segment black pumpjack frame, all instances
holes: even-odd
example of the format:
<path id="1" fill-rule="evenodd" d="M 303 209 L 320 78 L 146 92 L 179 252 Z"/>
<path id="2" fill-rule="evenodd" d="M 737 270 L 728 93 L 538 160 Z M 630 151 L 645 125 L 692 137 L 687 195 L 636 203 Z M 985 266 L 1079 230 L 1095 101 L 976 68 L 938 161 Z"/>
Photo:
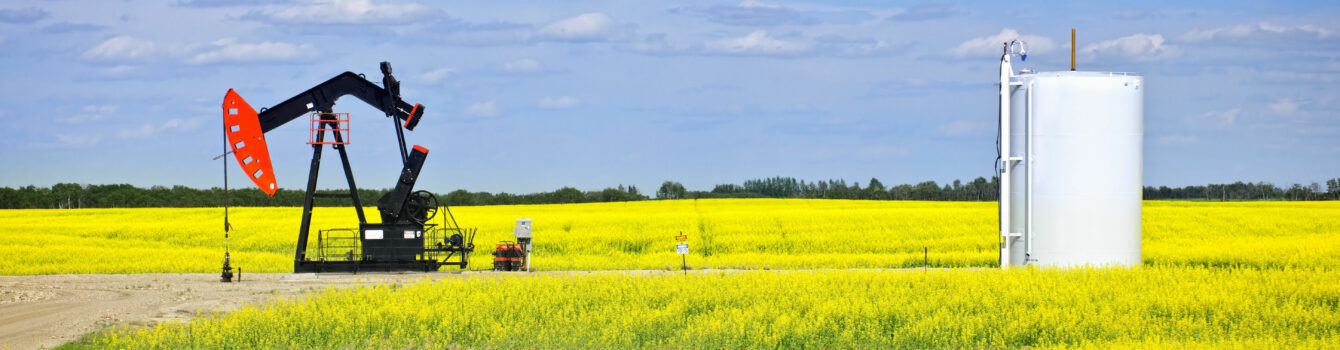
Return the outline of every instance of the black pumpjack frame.
<path id="1" fill-rule="evenodd" d="M 443 266 L 468 267 L 468 254 L 473 251 L 474 229 L 462 230 L 451 217 L 449 209 L 440 226 L 428 222 L 438 213 L 438 201 L 429 191 L 412 191 L 428 154 L 426 147 L 414 146 L 412 150 L 406 148 L 404 130 L 413 131 L 423 116 L 424 106 L 403 101 L 400 96 L 400 82 L 393 77 L 389 62 L 381 62 L 384 89 L 353 72 L 345 72 L 270 108 L 262 109 L 258 115 L 262 132 L 267 132 L 312 112 L 332 113 L 335 101 L 342 96 L 351 95 L 383 111 L 394 124 L 403 167 L 395 188 L 379 199 L 378 207 L 382 223 L 368 223 L 349 160 L 343 135 L 330 129 L 338 129 L 336 120 L 330 114 L 320 114 L 315 139 L 303 205 L 302 220 L 295 250 L 294 271 L 298 273 L 324 272 L 395 271 L 434 271 Z M 344 229 L 325 230 L 318 232 L 317 259 L 309 258 L 308 251 L 313 206 L 315 197 L 349 197 L 360 221 L 358 230 Z M 338 151 L 349 190 L 348 194 L 317 194 L 316 189 L 323 148 L 328 145 Z M 330 130 L 335 142 L 325 143 L 325 132 Z"/>

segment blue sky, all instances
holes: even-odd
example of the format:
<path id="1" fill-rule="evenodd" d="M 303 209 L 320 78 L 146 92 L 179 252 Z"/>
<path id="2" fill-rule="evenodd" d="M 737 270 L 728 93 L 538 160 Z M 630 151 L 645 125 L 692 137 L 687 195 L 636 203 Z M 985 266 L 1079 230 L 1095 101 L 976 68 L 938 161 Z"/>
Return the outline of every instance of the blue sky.
<path id="1" fill-rule="evenodd" d="M 778 175 L 812 180 L 838 178 L 864 183 L 874 176 L 886 184 L 968 179 L 993 173 L 998 43 L 1018 37 L 1030 43 L 1030 58 L 1022 67 L 1042 71 L 1068 69 L 1070 27 L 1078 28 L 1079 70 L 1136 72 L 1146 77 L 1144 184 L 1177 186 L 1241 180 L 1307 184 L 1340 175 L 1340 2 L 1073 2 L 1065 4 L 1016 2 L 648 2 L 644 1 L 476 2 L 217 0 L 166 0 L 158 1 L 4 1 L 0 10 L 0 187 L 62 183 L 221 186 L 221 115 L 222 96 L 232 87 L 256 107 L 273 105 L 343 71 L 363 72 L 378 82 L 378 61 L 392 61 L 406 100 L 427 105 L 427 115 L 408 141 L 431 149 L 420 188 L 525 193 L 571 186 L 589 190 L 631 183 L 650 193 L 664 180 L 678 180 L 691 189 Z M 351 155 L 360 188 L 390 187 L 400 168 L 392 127 L 379 112 L 351 97 L 337 102 L 336 110 L 353 114 Z M 267 135 L 280 187 L 302 189 L 310 157 L 305 124 L 292 122 Z M 324 189 L 344 186 L 336 157 L 328 152 L 320 183 Z M 230 172 L 232 184 L 249 184 L 238 171 Z"/>

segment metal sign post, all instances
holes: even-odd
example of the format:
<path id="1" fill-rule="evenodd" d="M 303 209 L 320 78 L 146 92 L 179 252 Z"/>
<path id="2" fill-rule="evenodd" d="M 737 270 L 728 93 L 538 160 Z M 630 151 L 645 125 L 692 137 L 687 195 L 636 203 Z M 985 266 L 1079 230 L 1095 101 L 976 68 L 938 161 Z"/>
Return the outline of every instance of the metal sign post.
<path id="1" fill-rule="evenodd" d="M 680 243 L 676 245 L 676 250 L 677 254 L 681 255 L 682 264 L 681 268 L 685 275 L 687 274 L 687 269 L 686 256 L 689 252 L 688 243 Z M 681 233 L 675 237 L 676 241 L 683 242 L 687 242 L 687 236 Z"/>

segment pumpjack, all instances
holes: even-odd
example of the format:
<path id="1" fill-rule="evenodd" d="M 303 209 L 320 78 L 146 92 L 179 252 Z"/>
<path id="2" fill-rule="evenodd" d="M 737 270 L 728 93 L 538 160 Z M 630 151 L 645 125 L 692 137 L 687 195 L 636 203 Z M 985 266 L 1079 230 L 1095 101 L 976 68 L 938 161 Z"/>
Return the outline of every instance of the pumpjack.
<path id="1" fill-rule="evenodd" d="M 445 266 L 467 267 L 476 229 L 461 229 L 447 207 L 441 206 L 431 192 L 413 190 L 430 150 L 419 145 L 406 148 L 405 131 L 413 131 L 422 119 L 425 109 L 424 105 L 407 103 L 400 97 L 400 82 L 394 77 L 389 62 L 381 62 L 382 86 L 378 86 L 359 74 L 345 72 L 271 107 L 256 111 L 233 89 L 228 89 L 222 105 L 227 146 L 246 175 L 266 194 L 273 197 L 278 189 L 264 134 L 308 114 L 311 134 L 307 142 L 313 150 L 295 253 L 294 272 L 433 271 Z M 348 143 L 348 113 L 334 113 L 335 100 L 350 95 L 382 111 L 393 122 L 403 166 L 394 188 L 380 198 L 377 207 L 382 222 L 370 223 L 366 218 L 346 150 Z M 308 247 L 313 206 L 315 197 L 348 197 L 359 219 L 359 229 L 328 229 L 318 231 L 315 255 L 309 254 Z M 348 194 L 317 193 L 316 188 L 322 152 L 327 145 L 338 152 L 349 190 Z M 439 208 L 447 209 L 441 225 L 432 222 Z"/>

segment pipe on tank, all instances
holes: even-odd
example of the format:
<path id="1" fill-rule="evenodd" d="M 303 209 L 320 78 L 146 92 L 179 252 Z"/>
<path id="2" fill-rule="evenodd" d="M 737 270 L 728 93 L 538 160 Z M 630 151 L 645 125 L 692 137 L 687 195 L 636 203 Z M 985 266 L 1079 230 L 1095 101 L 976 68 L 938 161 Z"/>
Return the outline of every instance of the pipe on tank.
<path id="1" fill-rule="evenodd" d="M 1010 169 L 1015 163 L 1020 161 L 1024 158 L 1014 156 L 1011 145 L 1012 141 L 1010 134 L 1012 120 L 1011 109 L 1011 88 L 1023 84 L 1010 82 L 1010 78 L 1014 76 L 1010 58 L 1010 53 L 1006 43 L 1007 48 L 1001 58 L 1000 75 L 1000 131 L 1002 162 L 1000 184 L 1001 195 L 999 201 L 1000 224 L 1001 236 L 1004 242 L 1002 247 L 1001 262 L 1002 267 L 1011 265 L 1013 261 L 1013 238 L 1020 237 L 1020 233 L 1011 232 L 1011 213 L 1012 209 L 1010 204 L 1012 199 L 1011 190 L 1012 173 Z"/>
<path id="2" fill-rule="evenodd" d="M 1033 231 L 1033 220 L 1034 174 L 1034 148 L 1033 144 L 1034 126 L 1034 115 L 1033 111 L 1034 103 L 1034 92 L 1036 80 L 1033 80 L 1028 83 L 1026 114 L 1026 164 L 1027 170 L 1025 182 L 1026 183 L 1025 206 L 1025 228 L 1023 233 L 1026 239 L 1025 264 L 1027 264 L 1031 258 L 1034 238 Z"/>
<path id="3" fill-rule="evenodd" d="M 1076 40 L 1076 32 L 1075 28 L 1071 28 L 1071 71 L 1076 71 L 1076 46 L 1075 48 Z"/>

